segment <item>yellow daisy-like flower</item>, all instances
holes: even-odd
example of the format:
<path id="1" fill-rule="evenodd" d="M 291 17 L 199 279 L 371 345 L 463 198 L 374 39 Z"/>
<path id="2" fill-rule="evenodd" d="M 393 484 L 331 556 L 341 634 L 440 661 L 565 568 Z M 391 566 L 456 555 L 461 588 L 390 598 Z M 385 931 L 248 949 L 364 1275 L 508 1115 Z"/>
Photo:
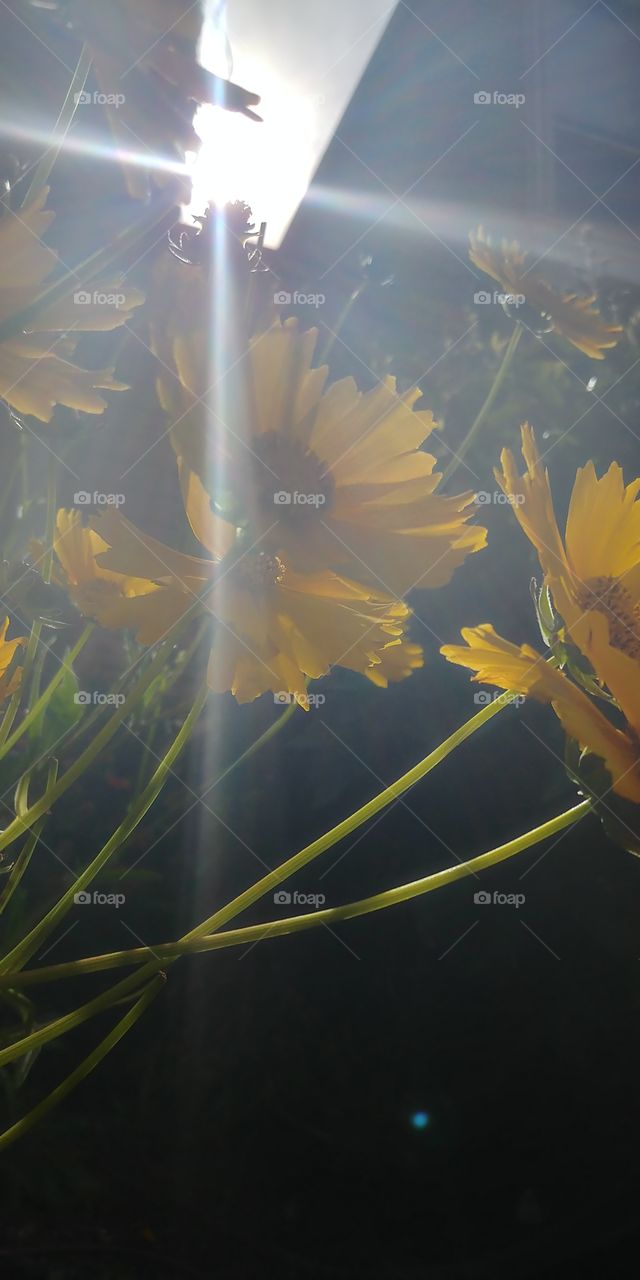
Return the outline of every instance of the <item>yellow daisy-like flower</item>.
<path id="1" fill-rule="evenodd" d="M 113 370 L 84 370 L 61 356 L 73 355 L 76 343 L 75 336 L 55 341 L 52 334 L 111 330 L 125 323 L 134 308 L 142 304 L 144 297 L 137 289 L 124 288 L 120 278 L 114 278 L 89 292 L 73 287 L 68 294 L 31 316 L 23 332 L 0 343 L 0 395 L 19 413 L 29 414 L 44 422 L 50 421 L 56 403 L 92 414 L 103 412 L 107 402 L 99 391 L 127 389 L 113 379 Z M 0 325 L 25 312 L 36 300 L 58 263 L 57 254 L 41 241 L 55 215 L 44 208 L 48 192 L 44 188 L 28 206 L 18 213 L 7 210 L 0 219 Z M 45 341 L 40 335 L 50 335 Z"/>
<path id="2" fill-rule="evenodd" d="M 56 582 L 66 586 L 72 601 L 81 613 L 108 628 L 125 628 L 135 630 L 141 643 L 150 644 L 160 639 L 184 613 L 184 598 L 182 592 L 167 587 L 163 589 L 154 582 L 144 578 L 113 572 L 100 564 L 96 557 L 109 550 L 109 544 L 93 530 L 83 525 L 79 512 L 61 509 L 57 516 L 54 548 L 59 564 L 55 577 Z"/>
<path id="3" fill-rule="evenodd" d="M 550 704 L 559 718 L 567 735 L 603 760 L 611 778 L 614 792 L 625 799 L 640 804 L 640 747 L 634 733 L 620 731 L 607 719 L 589 696 L 571 682 L 563 672 L 551 666 L 530 646 L 524 645 L 519 648 L 497 635 L 492 626 L 486 624 L 462 630 L 462 637 L 467 646 L 445 645 L 441 651 L 449 661 L 475 671 L 474 680 L 494 684 L 504 689 Z"/>
<path id="4" fill-rule="evenodd" d="M 19 688 L 22 676 L 22 668 L 16 665 L 16 654 L 26 643 L 25 637 L 21 637 L 8 641 L 6 636 L 9 625 L 9 618 L 5 618 L 0 625 L 0 703 L 9 697 Z"/>
<path id="5" fill-rule="evenodd" d="M 388 641 L 402 638 L 410 612 L 406 606 L 328 571 L 305 575 L 292 569 L 284 556 L 238 546 L 235 528 L 212 513 L 208 498 L 197 476 L 181 463 L 180 472 L 186 510 L 193 532 L 209 554 L 207 558 L 182 554 L 147 535 L 113 511 L 96 517 L 89 530 L 64 515 L 56 548 L 78 609 L 109 627 L 133 627 L 143 644 L 160 639 L 171 625 L 189 613 L 214 616 L 216 623 L 208 670 L 209 685 L 214 692 L 231 691 L 239 702 L 249 702 L 268 690 L 291 694 L 307 709 L 306 680 L 322 677 L 333 664 L 366 674 L 379 664 L 399 679 L 398 668 L 383 654 Z M 407 675 L 417 664 L 416 646 L 409 646 L 403 662 Z"/>
<path id="6" fill-rule="evenodd" d="M 613 462 L 605 475 L 598 479 L 592 461 L 578 471 L 571 496 L 563 541 L 555 516 L 548 474 L 540 460 L 533 431 L 527 424 L 522 429 L 522 447 L 527 471 L 520 477 L 512 451 L 504 449 L 496 478 L 513 504 L 514 514 L 537 551 L 554 606 L 564 625 L 566 636 L 585 656 L 601 682 L 615 698 L 633 733 L 640 738 L 640 501 L 640 478 L 625 486 L 621 467 Z"/>
<path id="7" fill-rule="evenodd" d="M 170 152 L 177 162 L 183 162 L 186 151 L 196 151 L 201 143 L 191 124 L 197 106 L 208 102 L 259 120 L 253 109 L 260 97 L 207 71 L 197 61 L 197 48 L 202 26 L 202 5 L 181 0 L 67 0 L 60 10 L 66 25 L 76 28 L 91 50 L 95 75 L 104 97 L 112 133 L 125 152 L 148 150 L 154 179 L 160 186 L 172 178 L 162 162 Z M 128 165 L 124 171 L 131 196 L 145 198 L 149 183 L 143 169 Z"/>
<path id="8" fill-rule="evenodd" d="M 480 269 L 499 283 L 507 294 L 524 296 L 526 303 L 550 321 L 554 330 L 579 350 L 594 359 L 604 359 L 603 351 L 615 346 L 623 327 L 607 325 L 594 305 L 596 295 L 581 297 L 573 293 L 558 293 L 539 276 L 526 270 L 526 255 L 521 251 L 517 242 L 502 241 L 500 248 L 493 247 L 481 226 L 470 237 L 470 260 Z"/>
<path id="9" fill-rule="evenodd" d="M 324 391 L 328 368 L 311 368 L 318 331 L 299 332 L 296 320 L 279 321 L 251 340 L 236 401 L 241 405 L 233 433 L 220 426 L 216 439 L 232 459 L 225 479 L 235 493 L 238 517 L 247 512 L 251 534 L 284 552 L 294 569 L 311 572 L 328 568 L 398 597 L 415 588 L 442 587 L 468 555 L 486 545 L 486 529 L 466 523 L 474 510 L 472 492 L 449 496 L 435 493 L 440 478 L 434 457 L 419 448 L 436 426 L 431 412 L 412 409 L 422 393 L 416 388 L 398 395 L 394 378 L 388 378 L 366 394 L 359 391 L 352 377 L 343 378 Z M 177 370 L 186 384 L 197 389 L 206 377 L 205 347 L 175 341 L 174 350 Z M 216 488 L 200 435 L 188 455 L 208 488 Z"/>

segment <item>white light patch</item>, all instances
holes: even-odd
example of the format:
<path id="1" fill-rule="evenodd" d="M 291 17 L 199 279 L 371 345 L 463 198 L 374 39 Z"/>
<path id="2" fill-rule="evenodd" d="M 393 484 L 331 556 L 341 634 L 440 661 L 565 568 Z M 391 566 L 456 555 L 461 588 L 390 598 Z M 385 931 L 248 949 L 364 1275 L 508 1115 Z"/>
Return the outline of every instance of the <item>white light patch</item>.
<path id="1" fill-rule="evenodd" d="M 197 216 L 209 202 L 220 204 L 239 199 L 251 206 L 256 223 L 267 222 L 266 244 L 277 248 L 307 190 L 313 176 L 396 5 L 397 0 L 352 0 L 327 21 L 327 11 L 313 0 L 279 0 L 278 6 L 256 6 L 255 0 L 235 0 L 231 6 L 210 6 L 199 57 L 206 68 L 261 96 L 256 111 L 263 119 L 262 124 L 213 106 L 202 106 L 196 116 L 195 127 L 203 145 L 191 163 L 194 191 L 188 212 Z"/>
<path id="2" fill-rule="evenodd" d="M 245 77 L 246 84 L 260 84 L 261 102 L 257 109 L 265 118 L 261 124 L 217 107 L 206 105 L 200 108 L 194 122 L 196 131 L 202 139 L 202 148 L 192 164 L 193 194 L 189 212 L 200 214 L 209 202 L 220 205 L 241 199 L 252 208 L 257 222 L 266 219 L 268 223 L 268 239 L 272 244 L 280 240 L 292 216 L 303 198 L 315 165 L 315 153 L 311 144 L 317 133 L 317 114 L 312 101 L 303 97 L 274 77 L 270 83 L 268 73 L 256 66 L 255 72 Z"/>

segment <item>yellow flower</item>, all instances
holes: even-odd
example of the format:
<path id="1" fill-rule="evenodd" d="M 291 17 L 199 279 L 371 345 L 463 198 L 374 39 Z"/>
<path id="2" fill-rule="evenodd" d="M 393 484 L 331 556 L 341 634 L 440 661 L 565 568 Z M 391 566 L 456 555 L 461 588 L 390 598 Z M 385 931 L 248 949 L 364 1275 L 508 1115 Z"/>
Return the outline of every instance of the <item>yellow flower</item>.
<path id="1" fill-rule="evenodd" d="M 626 799 L 640 804 L 640 748 L 634 736 L 615 728 L 586 694 L 572 683 L 563 672 L 553 667 L 528 645 L 517 647 L 496 634 L 492 626 L 486 624 L 462 630 L 462 637 L 467 646 L 446 645 L 440 650 L 449 661 L 476 671 L 475 681 L 495 684 L 502 688 L 550 704 L 559 718 L 567 735 L 603 760 L 611 777 L 614 792 Z"/>
<path id="2" fill-rule="evenodd" d="M 552 322 L 553 329 L 579 350 L 594 359 L 604 359 L 603 351 L 616 345 L 622 327 L 607 325 L 593 304 L 597 295 L 581 297 L 573 293 L 558 293 L 539 276 L 526 271 L 526 257 L 516 242 L 503 241 L 500 248 L 494 248 L 481 227 L 470 235 L 470 259 L 474 264 L 500 284 L 505 292 L 511 295 L 524 295 L 527 304 Z"/>
<path id="3" fill-rule="evenodd" d="M 95 75 L 104 98 L 112 134 L 125 153 L 148 151 L 155 182 L 162 185 L 171 180 L 169 164 L 184 161 L 185 151 L 196 151 L 201 143 L 191 124 L 197 105 L 211 103 L 259 120 L 252 108 L 260 101 L 258 96 L 205 70 L 197 61 L 196 52 L 202 25 L 202 5 L 181 0 L 72 0 L 61 9 L 63 20 L 77 29 L 91 50 Z M 130 195 L 144 198 L 149 186 L 143 168 L 126 165 L 125 174 Z"/>
<path id="4" fill-rule="evenodd" d="M 388 642 L 379 652 L 379 663 L 367 669 L 364 674 L 377 686 L 387 688 L 390 682 L 398 682 L 410 676 L 414 671 L 423 667 L 424 663 L 424 653 L 420 645 L 401 639 L 396 639 Z"/>
<path id="5" fill-rule="evenodd" d="M 6 635 L 9 625 L 9 618 L 5 618 L 0 625 L 0 703 L 9 697 L 19 688 L 22 676 L 22 668 L 15 665 L 16 654 L 26 643 L 25 637 L 20 637 L 7 642 Z"/>
<path id="6" fill-rule="evenodd" d="M 216 424 L 216 417 L 209 413 L 207 391 L 216 381 L 216 372 L 211 366 L 211 283 L 203 266 L 186 267 L 168 251 L 157 261 L 153 272 L 147 311 L 150 347 L 158 362 L 156 388 L 159 403 L 173 424 L 170 433 L 171 442 L 177 455 L 182 457 L 199 473 L 204 472 L 208 441 Z M 167 298 L 171 298 L 171 305 L 167 308 Z"/>
<path id="7" fill-rule="evenodd" d="M 160 639 L 184 613 L 184 600 L 181 592 L 167 588 L 163 589 L 155 583 L 143 578 L 113 572 L 101 565 L 96 558 L 100 553 L 108 551 L 109 545 L 93 530 L 82 525 L 79 511 L 58 510 L 54 548 L 60 568 L 55 580 L 67 586 L 71 600 L 81 613 L 108 628 L 129 628 L 135 630 L 142 643 L 150 644 Z"/>
<path id="8" fill-rule="evenodd" d="M 276 314 L 273 302 L 273 276 L 258 270 L 251 209 L 239 200 L 219 208 L 210 207 L 193 228 L 178 224 L 171 232 L 172 251 L 162 254 L 154 266 L 148 292 L 149 344 L 158 361 L 156 385 L 160 405 L 171 418 L 170 438 L 175 452 L 204 478 L 208 453 L 214 432 L 219 453 L 223 426 L 238 383 L 241 397 L 245 357 L 252 324 L 261 329 Z M 223 288 L 224 296 L 217 320 L 212 323 L 212 297 Z"/>
<path id="9" fill-rule="evenodd" d="M 485 546 L 486 530 L 466 524 L 473 511 L 473 492 L 442 496 L 435 492 L 441 476 L 434 470 L 436 459 L 419 448 L 435 427 L 431 412 L 412 410 L 421 393 L 417 387 L 401 395 L 396 392 L 395 379 L 389 377 L 368 393 L 361 393 L 352 378 L 343 378 L 324 391 L 328 368 L 311 368 L 318 331 L 299 332 L 296 320 L 279 321 L 251 340 L 236 401 L 241 405 L 232 431 L 218 430 L 215 443 L 233 457 L 224 481 L 236 494 L 235 519 L 247 513 L 251 534 L 282 550 L 293 568 L 307 572 L 328 568 L 400 597 L 415 587 L 434 588 L 446 584 L 467 555 Z M 177 371 L 188 386 L 197 389 L 206 377 L 206 347 L 174 342 Z M 197 437 L 188 457 L 211 491 L 216 487 L 202 446 L 196 461 Z"/>
<path id="10" fill-rule="evenodd" d="M 117 276 L 89 292 L 78 289 L 77 284 L 56 302 L 37 311 L 20 334 L 0 342 L 0 395 L 19 413 L 30 414 L 44 422 L 49 422 L 56 404 L 93 414 L 103 412 L 107 404 L 99 390 L 122 390 L 127 388 L 113 379 L 113 370 L 83 370 L 62 356 L 72 356 L 76 343 L 75 338 L 52 340 L 31 335 L 110 330 L 125 323 L 133 309 L 145 300 L 138 290 L 125 288 Z M 41 241 L 55 215 L 44 209 L 48 189 L 43 189 L 26 208 L 17 213 L 7 210 L 0 219 L 0 325 L 22 313 L 34 303 L 58 263 L 57 255 Z"/>
<path id="11" fill-rule="evenodd" d="M 512 451 L 504 449 L 496 477 L 512 503 L 518 521 L 536 549 L 555 608 L 564 623 L 566 635 L 588 660 L 600 681 L 615 698 L 634 734 L 640 738 L 640 501 L 640 478 L 625 486 L 621 467 L 613 462 L 606 474 L 598 479 L 592 461 L 577 472 L 570 503 L 563 542 L 555 516 L 548 475 L 541 463 L 532 429 L 526 424 L 522 429 L 522 448 L 527 469 L 520 478 Z"/>
<path id="12" fill-rule="evenodd" d="M 134 601 L 119 599 L 117 616 L 102 609 L 100 620 L 107 626 L 133 625 L 124 615 L 134 608 L 145 611 L 145 629 L 137 638 L 149 641 L 156 613 L 169 596 L 168 615 L 212 615 L 216 622 L 208 670 L 209 685 L 214 692 L 231 691 L 240 703 L 251 701 L 266 691 L 291 694 L 307 708 L 306 680 L 324 676 L 333 664 L 367 674 L 370 668 L 390 662 L 381 655 L 390 640 L 402 637 L 411 611 L 403 604 L 326 570 L 307 574 L 295 571 L 283 554 L 268 553 L 238 542 L 235 528 L 212 512 L 206 492 L 195 474 L 180 463 L 180 475 L 186 511 L 195 536 L 209 554 L 207 558 L 182 554 L 150 537 L 113 511 L 95 518 L 92 529 L 109 549 L 90 548 L 99 574 L 106 573 L 119 584 L 143 581 L 142 595 Z M 416 654 L 411 652 L 406 674 L 416 664 Z M 87 602 L 75 597 L 79 607 L 86 611 Z"/>

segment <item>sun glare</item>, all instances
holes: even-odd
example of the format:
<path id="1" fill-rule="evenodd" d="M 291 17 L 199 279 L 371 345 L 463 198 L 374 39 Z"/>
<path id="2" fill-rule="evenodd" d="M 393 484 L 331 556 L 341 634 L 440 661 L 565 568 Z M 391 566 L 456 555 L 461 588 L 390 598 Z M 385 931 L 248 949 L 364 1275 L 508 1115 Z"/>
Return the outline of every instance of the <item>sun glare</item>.
<path id="1" fill-rule="evenodd" d="M 209 202 L 219 205 L 239 199 L 250 205 L 257 221 L 267 221 L 267 243 L 278 244 L 304 195 L 317 162 L 316 142 L 319 100 L 304 96 L 295 86 L 285 83 L 266 67 L 257 65 L 252 73 L 243 77 L 247 83 L 259 83 L 261 87 L 261 102 L 258 109 L 265 118 L 261 124 L 214 106 L 206 105 L 200 108 L 195 119 L 195 129 L 203 141 L 199 153 L 191 158 L 193 193 L 189 212 L 196 215 L 202 212 Z"/>

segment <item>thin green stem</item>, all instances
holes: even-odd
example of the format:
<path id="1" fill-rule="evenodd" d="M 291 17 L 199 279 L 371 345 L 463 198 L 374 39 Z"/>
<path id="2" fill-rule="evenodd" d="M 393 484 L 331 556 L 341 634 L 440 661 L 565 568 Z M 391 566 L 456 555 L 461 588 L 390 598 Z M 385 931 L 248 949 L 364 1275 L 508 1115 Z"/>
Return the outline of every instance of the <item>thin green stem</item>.
<path id="1" fill-rule="evenodd" d="M 222 776 L 226 778 L 237 768 L 265 746 L 280 732 L 295 713 L 298 705 L 294 700 L 288 705 L 286 710 L 247 748 L 239 755 L 225 771 Z"/>
<path id="2" fill-rule="evenodd" d="M 336 341 L 340 336 L 345 324 L 355 305 L 366 289 L 366 281 L 362 281 L 352 291 L 338 316 L 334 330 L 328 330 L 327 337 L 318 355 L 318 365 L 326 363 Z"/>
<path id="3" fill-rule="evenodd" d="M 24 688 L 28 679 L 28 675 L 32 668 L 39 641 L 41 626 L 40 622 L 34 622 L 31 631 L 26 651 L 22 677 L 20 685 L 13 694 L 8 705 L 0 727 L 0 748 L 3 747 L 10 733 L 20 705 Z"/>
<path id="4" fill-rule="evenodd" d="M 3 517 L 4 510 L 14 488 L 17 477 L 22 465 L 21 451 L 19 451 L 8 473 L 0 498 L 0 519 Z"/>
<path id="5" fill-rule="evenodd" d="M 172 214 L 173 204 L 166 204 L 167 197 L 160 196 L 161 206 L 150 211 L 146 207 L 140 217 L 131 218 L 124 229 L 113 236 L 108 243 L 93 253 L 79 264 L 45 286 L 41 293 L 21 311 L 10 315 L 0 323 L 0 342 L 5 342 L 27 331 L 34 320 L 44 309 L 48 309 L 81 284 L 85 285 L 104 273 L 141 237 L 151 233 L 162 221 L 167 221 Z"/>
<path id="6" fill-rule="evenodd" d="M 40 619 L 36 619 L 32 624 L 20 685 L 12 696 L 0 728 L 0 749 L 4 744 L 15 720 L 24 690 L 28 688 L 28 700 L 27 705 L 29 709 L 37 699 L 41 666 L 36 667 L 36 659 L 43 623 Z M 47 509 L 44 564 L 43 577 L 45 582 L 49 583 L 51 579 L 57 499 L 57 462 L 54 455 L 50 454 L 49 460 L 47 490 Z"/>
<path id="7" fill-rule="evenodd" d="M 53 453 L 49 455 L 47 482 L 47 512 L 45 536 L 45 550 L 42 561 L 42 576 L 45 583 L 51 584 L 54 559 L 54 547 L 56 531 L 57 509 L 57 491 L 58 469 L 57 459 Z"/>
<path id="8" fill-rule="evenodd" d="M 411 900 L 462 879 L 486 870 L 567 829 L 592 811 L 592 800 L 585 800 L 528 832 L 469 860 L 377 894 L 337 907 L 196 938 L 188 942 L 163 943 L 153 948 L 144 947 L 115 952 L 10 975 L 0 979 L 0 989 L 6 985 L 20 988 L 142 963 L 154 956 L 165 964 L 181 956 L 250 944 L 270 938 L 291 934 L 365 915 Z"/>
<path id="9" fill-rule="evenodd" d="M 419 763 L 364 805 L 323 835 L 258 881 L 183 937 L 182 941 L 189 941 L 217 930 L 279 885 L 357 829 L 401 796 L 429 773 L 470 736 L 512 701 L 515 694 L 505 693 L 484 708 L 459 728 Z"/>
<path id="10" fill-rule="evenodd" d="M 139 1019 L 162 989 L 164 980 L 159 974 L 151 981 L 135 1003 L 96 1048 L 76 1067 L 72 1073 L 32 1110 L 0 1135 L 0 1150 L 4 1150 L 21 1137 L 70 1094 L 77 1085 L 91 1073 Z"/>
<path id="11" fill-rule="evenodd" d="M 50 452 L 48 463 L 47 492 L 47 512 L 45 536 L 45 552 L 42 563 L 42 576 L 45 583 L 49 586 L 52 576 L 54 552 L 54 543 L 56 524 L 57 502 L 58 461 L 54 454 Z M 46 655 L 46 645 L 39 646 L 44 624 L 40 618 L 33 626 L 37 632 L 36 647 L 31 671 L 25 670 L 23 681 L 31 678 L 28 690 L 27 707 L 29 711 L 39 698 L 41 677 Z"/>
<path id="12" fill-rule="evenodd" d="M 67 658 L 60 662 L 58 669 L 45 689 L 37 700 L 31 707 L 18 726 L 0 749 L 0 761 L 8 753 L 44 710 L 62 681 L 94 630 L 94 623 L 89 623 L 85 628 L 74 646 L 69 653 Z"/>
<path id="13" fill-rule="evenodd" d="M 446 483 L 453 475 L 463 461 L 468 451 L 492 407 L 505 379 L 519 342 L 524 330 L 522 325 L 517 321 L 490 389 L 478 413 L 464 439 L 449 463 L 444 470 L 442 484 Z"/>
<path id="14" fill-rule="evenodd" d="M 14 967 L 19 969 L 28 961 L 51 931 L 58 926 L 74 902 L 75 895 L 86 889 L 139 824 L 159 794 L 169 773 L 191 734 L 207 699 L 208 693 L 207 685 L 203 684 L 182 726 L 138 800 L 100 851 L 60 899 L 29 933 L 0 962 L 0 974 L 9 971 Z M 33 806 L 31 812 L 38 806 Z"/>
<path id="15" fill-rule="evenodd" d="M 43 816 L 34 826 L 12 868 L 5 886 L 0 896 L 0 914 L 4 911 L 14 893 L 18 887 L 27 869 L 38 842 L 46 818 Z M 55 759 L 50 761 L 45 787 L 46 791 L 54 784 L 57 775 L 58 763 Z"/>
<path id="16" fill-rule="evenodd" d="M 28 829 L 63 795 L 94 761 L 111 739 L 121 723 L 139 702 L 165 662 L 181 628 L 179 623 L 167 637 L 122 705 L 117 708 L 107 722 L 81 754 L 50 790 L 43 795 L 24 815 L 18 816 L 7 826 L 0 836 L 0 850 L 6 848 L 23 832 Z"/>
<path id="17" fill-rule="evenodd" d="M 180 945 L 194 941 L 218 929 L 268 892 L 372 817 L 416 783 L 478 729 L 511 702 L 514 695 L 506 693 L 484 708 L 456 731 L 422 761 L 372 800 L 319 839 L 283 864 L 180 939 Z M 97 999 L 112 1003 L 128 996 L 142 985 L 162 967 L 164 961 L 158 955 Z M 96 1003 L 92 1002 L 35 1033 L 39 1044 L 56 1037 L 94 1014 Z M 34 949 L 31 935 L 0 963 L 0 974 L 11 974 L 27 962 Z M 29 1051 L 34 1044 L 30 1036 L 0 1052 L 0 1066 Z M 77 891 L 78 880 L 69 893 Z M 107 1005 L 99 1004 L 98 1011 Z M 42 930 L 43 922 L 36 929 Z"/>
<path id="18" fill-rule="evenodd" d="M 36 168 L 21 206 L 23 208 L 30 203 L 46 184 L 60 152 L 70 128 L 91 67 L 92 59 L 88 47 L 84 45 L 58 118 L 51 135 L 55 140 L 41 159 Z"/>

